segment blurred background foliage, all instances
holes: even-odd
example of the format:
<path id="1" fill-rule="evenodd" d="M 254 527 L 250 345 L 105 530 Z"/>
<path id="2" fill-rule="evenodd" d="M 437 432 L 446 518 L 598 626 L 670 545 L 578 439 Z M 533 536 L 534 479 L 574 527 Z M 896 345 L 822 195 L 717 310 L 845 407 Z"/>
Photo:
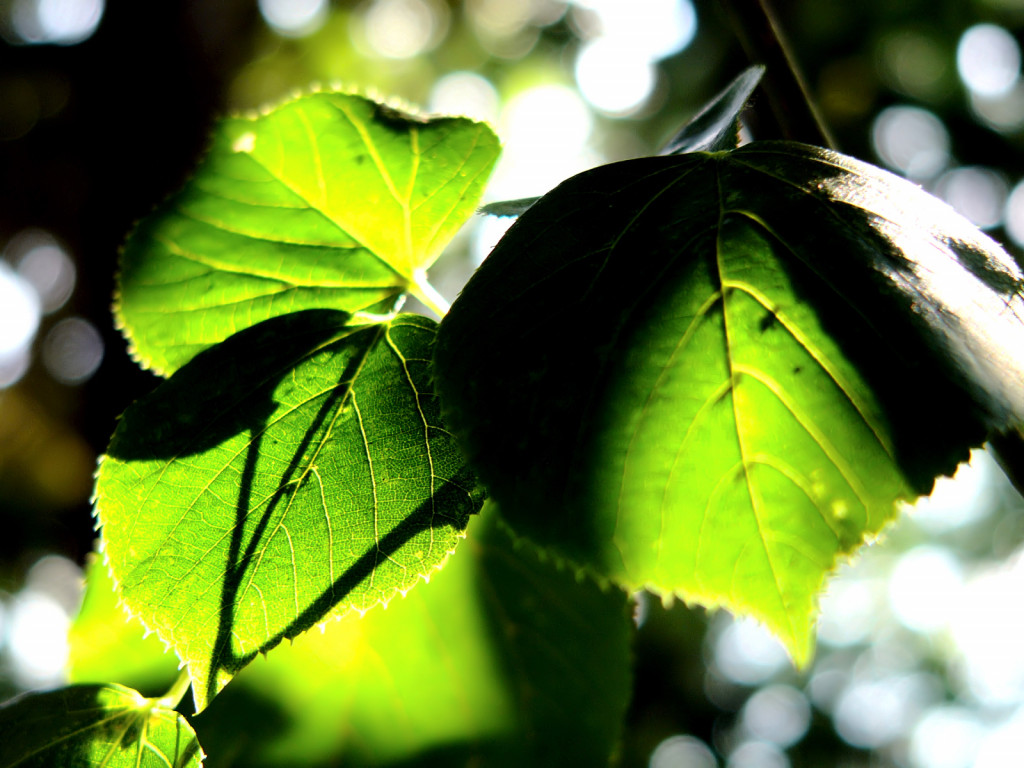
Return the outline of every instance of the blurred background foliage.
<path id="1" fill-rule="evenodd" d="M 403 100 L 429 111 L 467 114 L 493 122 L 506 147 L 486 200 L 539 195 L 573 173 L 606 162 L 648 154 L 748 63 L 719 4 L 710 0 L 218 0 L 151 0 L 0 0 L 0 539 L 0 700 L 21 690 L 62 684 L 69 668 L 67 632 L 81 600 L 81 576 L 94 540 L 89 504 L 92 473 L 120 411 L 155 383 L 130 360 L 108 313 L 119 246 L 129 226 L 182 181 L 202 151 L 211 121 L 220 113 L 253 109 L 316 83 L 342 85 Z M 636 596 L 633 690 L 619 757 L 622 765 L 658 768 L 779 768 L 805 766 L 957 768 L 1016 765 L 1024 751 L 1023 503 L 987 453 L 980 452 L 835 579 L 824 598 L 817 661 L 805 674 L 793 671 L 779 645 L 753 624 Z M 905 175 L 944 199 L 1020 256 L 1024 238 L 1024 86 L 1021 74 L 1024 0 L 776 0 L 777 14 L 840 149 Z M 199 729 L 213 765 L 244 765 L 287 748 L 289 765 L 334 763 L 349 710 L 333 711 L 309 691 L 325 668 L 310 674 L 309 657 L 331 655 L 311 640 L 274 670 L 298 664 L 284 688 L 264 669 L 209 715 L 225 727 Z M 130 647 L 103 644 L 86 613 L 75 629 L 89 638 L 72 661 L 80 678 L 114 660 L 123 682 L 159 687 L 175 670 L 132 630 Z M 478 217 L 457 239 L 432 276 L 450 298 L 509 223 Z M 745 127 L 750 139 L 777 136 L 769 111 L 758 99 Z M 461 764 L 454 753 L 412 757 L 397 750 L 381 759 L 394 765 Z M 586 704 L 562 717 L 587 717 Z"/>

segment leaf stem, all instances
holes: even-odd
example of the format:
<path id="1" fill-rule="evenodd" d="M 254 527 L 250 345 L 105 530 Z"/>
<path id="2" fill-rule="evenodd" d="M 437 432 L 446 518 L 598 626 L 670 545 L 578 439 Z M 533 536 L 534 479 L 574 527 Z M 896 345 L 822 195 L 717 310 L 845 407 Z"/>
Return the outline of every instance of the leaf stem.
<path id="1" fill-rule="evenodd" d="M 175 709 L 180 703 L 191 684 L 191 677 L 187 666 L 181 672 L 178 678 L 164 696 L 156 700 L 156 705 L 162 707 L 169 709 Z"/>
<path id="2" fill-rule="evenodd" d="M 417 270 L 413 273 L 410 292 L 427 307 L 436 314 L 439 318 L 443 318 L 449 311 L 450 305 L 446 299 L 428 282 L 426 272 L 422 270 Z"/>
<path id="3" fill-rule="evenodd" d="M 835 148 L 835 143 L 813 102 L 806 84 L 767 0 L 721 0 L 739 40 L 751 62 L 765 65 L 766 71 L 762 84 L 784 139 Z"/>

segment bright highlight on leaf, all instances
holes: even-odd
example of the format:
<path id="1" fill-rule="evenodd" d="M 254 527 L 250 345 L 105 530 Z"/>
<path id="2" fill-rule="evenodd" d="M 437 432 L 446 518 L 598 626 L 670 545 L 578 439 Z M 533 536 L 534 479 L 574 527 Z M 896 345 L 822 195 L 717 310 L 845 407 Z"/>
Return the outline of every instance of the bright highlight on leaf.
<path id="1" fill-rule="evenodd" d="M 729 152 L 641 159 L 599 168 L 566 181 L 523 214 L 468 285 L 440 327 L 435 363 L 446 419 L 503 512 L 517 530 L 629 588 L 643 586 L 758 617 L 786 643 L 798 665 L 810 658 L 817 596 L 829 571 L 892 520 L 896 502 L 928 491 L 936 474 L 949 473 L 992 428 L 1004 428 L 1024 417 L 1024 376 L 1016 351 L 1024 348 L 1021 271 L 1001 249 L 945 206 L 903 180 L 838 154 L 794 144 L 760 143 Z"/>
<path id="2" fill-rule="evenodd" d="M 330 617 L 352 610 L 363 612 L 404 592 L 442 565 L 461 538 L 469 516 L 483 501 L 448 432 L 442 427 L 428 369 L 436 325 L 425 317 L 402 315 L 387 324 L 353 328 L 344 314 L 320 309 L 267 320 L 202 353 L 124 414 L 100 468 L 95 505 L 103 531 L 102 544 L 125 605 L 172 647 L 190 671 L 198 711 L 254 656 Z"/>
<path id="3" fill-rule="evenodd" d="M 108 768 L 201 768 L 204 755 L 193 730 L 183 717 L 130 689 L 115 685 L 82 685 L 49 692 L 24 695 L 0 709 L 0 768 L 85 768 L 93 766 Z"/>
<path id="4" fill-rule="evenodd" d="M 377 314 L 392 312 L 403 293 L 412 292 L 431 306 L 434 296 L 422 276 L 464 221 L 473 213 L 499 152 L 498 140 L 486 125 L 463 118 L 419 118 L 349 93 L 315 93 L 282 105 L 258 117 L 226 119 L 217 126 L 209 153 L 191 180 L 140 224 L 128 239 L 122 258 L 116 313 L 141 363 L 161 373 L 171 373 L 200 351 L 262 320 L 305 309 L 322 308 Z"/>

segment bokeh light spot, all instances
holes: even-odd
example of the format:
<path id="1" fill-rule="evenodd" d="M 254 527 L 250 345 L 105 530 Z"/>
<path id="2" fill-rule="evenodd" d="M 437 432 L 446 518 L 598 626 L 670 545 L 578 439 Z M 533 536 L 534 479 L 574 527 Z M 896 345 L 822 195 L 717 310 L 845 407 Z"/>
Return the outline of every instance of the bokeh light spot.
<path id="1" fill-rule="evenodd" d="M 899 105 L 886 108 L 875 118 L 872 128 L 872 140 L 876 153 L 887 166 L 917 181 L 930 179 L 939 174 L 949 162 L 950 138 L 947 129 L 940 119 L 923 108 Z"/>
<path id="2" fill-rule="evenodd" d="M 363 19 L 366 42 L 375 53 L 386 58 L 399 59 L 408 59 L 426 52 L 442 41 L 447 31 L 448 20 L 446 7 L 427 0 L 375 0 L 366 11 Z"/>
<path id="3" fill-rule="evenodd" d="M 507 101 L 502 114 L 499 133 L 504 138 L 504 152 L 490 183 L 488 194 L 492 200 L 511 199 L 542 195 L 572 175 L 600 163 L 602 159 L 589 152 L 587 145 L 593 126 L 593 115 L 575 89 L 560 84 L 548 83 L 525 89 Z"/>
<path id="4" fill-rule="evenodd" d="M 970 93 L 970 106 L 975 116 L 983 123 L 995 130 L 1004 133 L 1012 133 L 1024 127 L 1024 82 L 1018 82 L 1014 87 L 1003 94 L 996 96 L 986 96 L 975 93 Z"/>
<path id="5" fill-rule="evenodd" d="M 714 642 L 714 659 L 719 669 L 724 676 L 733 682 L 745 685 L 755 685 L 768 679 L 789 663 L 788 655 L 777 639 L 765 628 L 751 619 L 737 619 L 730 622 Z"/>
<path id="6" fill-rule="evenodd" d="M 577 58 L 575 68 L 576 79 L 582 93 L 589 103 L 602 112 L 614 116 L 626 116 L 641 107 L 654 90 L 657 78 L 657 71 L 652 61 L 636 55 L 635 50 L 615 37 L 597 39 L 584 45 Z"/>
<path id="7" fill-rule="evenodd" d="M 998 226 L 1003 221 L 1004 209 L 1009 190 L 1006 180 L 998 173 L 992 169 L 974 166 L 956 168 L 946 172 L 936 182 L 934 192 L 979 228 L 988 229 Z"/>
<path id="8" fill-rule="evenodd" d="M 820 607 L 821 611 L 817 629 L 817 636 L 820 641 L 834 647 L 843 647 L 853 645 L 862 641 L 873 631 L 879 618 L 879 600 L 872 589 L 872 585 L 867 580 L 851 577 L 832 579 L 821 599 Z"/>
<path id="9" fill-rule="evenodd" d="M 83 318 L 73 317 L 62 320 L 53 327 L 46 336 L 42 348 L 42 359 L 45 366 L 54 378 L 66 384 L 81 384 L 93 375 L 102 361 L 104 349 L 102 338 L 96 328 Z"/>
<path id="10" fill-rule="evenodd" d="M 810 725 L 811 715 L 810 706 L 805 695 L 792 687 L 784 685 L 774 685 L 760 689 L 749 698 L 743 709 L 742 720 L 744 728 L 758 740 L 773 743 L 782 748 L 787 748 L 797 743 L 805 736 Z"/>
<path id="11" fill-rule="evenodd" d="M 1018 608 L 1020 594 L 1024 593 L 1024 557 L 1019 553 L 1010 561 L 972 576 L 959 594 L 948 599 L 951 632 L 960 654 L 960 668 L 957 673 L 971 697 L 991 707 L 1004 706 L 1020 702 L 1024 697 L 1024 655 L 1020 650 L 1024 645 L 1024 618 Z"/>
<path id="12" fill-rule="evenodd" d="M 963 584 L 963 579 L 959 562 L 948 549 L 923 544 L 902 555 L 892 573 L 889 584 L 890 603 L 897 619 L 906 627 L 922 632 L 935 631 L 945 626 L 950 617 L 950 604 L 957 596 Z"/>
<path id="13" fill-rule="evenodd" d="M 38 328 L 41 312 L 41 307 L 38 295 L 32 285 L 23 277 L 15 272 L 6 262 L 0 261 L 0 360 L 19 355 L 30 345 Z"/>
<path id="14" fill-rule="evenodd" d="M 1015 185 L 1007 199 L 1005 214 L 1005 225 L 1008 235 L 1019 246 L 1024 247 L 1024 180 Z"/>
<path id="15" fill-rule="evenodd" d="M 730 768 L 789 768 L 790 762 L 784 753 L 774 744 L 761 741 L 747 741 L 735 749 L 729 756 L 726 766 Z"/>
<path id="16" fill-rule="evenodd" d="M 17 273 L 31 285 L 38 295 L 43 313 L 48 314 L 60 309 L 68 300 L 74 289 L 76 281 L 76 268 L 69 255 L 53 236 L 41 230 L 27 230 L 13 237 L 5 250 L 6 257 L 15 264 Z"/>
<path id="17" fill-rule="evenodd" d="M 919 30 L 912 29 L 896 31 L 885 36 L 880 45 L 878 53 L 879 63 L 886 80 L 899 90 L 915 98 L 928 98 L 941 92 L 948 67 L 948 57 L 942 41 Z"/>
<path id="18" fill-rule="evenodd" d="M 962 707 L 943 705 L 929 710 L 917 723 L 911 735 L 909 754 L 911 765 L 915 768 L 973 768 L 984 730 L 976 717 Z"/>
<path id="19" fill-rule="evenodd" d="M 13 32 L 23 43 L 70 45 L 81 43 L 93 35 L 102 19 L 105 7 L 105 0 L 15 0 L 10 9 Z"/>
<path id="20" fill-rule="evenodd" d="M 659 743 L 652 753 L 649 763 L 649 768 L 717 768 L 718 762 L 714 754 L 708 746 L 701 740 L 689 735 L 674 735 Z"/>
<path id="21" fill-rule="evenodd" d="M 620 0 L 580 0 L 579 5 L 596 15 L 596 30 L 599 38 L 614 39 L 623 46 L 630 48 L 635 56 L 653 62 L 679 52 L 688 46 L 696 35 L 698 23 L 695 9 L 691 0 L 631 0 L 627 3 Z"/>
<path id="22" fill-rule="evenodd" d="M 899 739 L 935 694 L 933 678 L 922 674 L 907 675 L 854 683 L 841 694 L 836 703 L 833 716 L 834 725 L 839 736 L 853 746 L 863 748 L 878 748 Z"/>
<path id="23" fill-rule="evenodd" d="M 302 37 L 313 33 L 322 27 L 327 18 L 329 6 L 327 0 L 258 0 L 258 6 L 261 14 L 268 25 L 277 33 L 286 37 Z"/>
<path id="24" fill-rule="evenodd" d="M 458 71 L 447 74 L 437 81 L 431 92 L 428 104 L 429 111 L 435 114 L 462 115 L 475 119 L 491 122 L 497 121 L 500 110 L 500 99 L 493 85 L 485 78 L 475 73 L 466 71 Z"/>
<path id="25" fill-rule="evenodd" d="M 970 91 L 985 96 L 997 96 L 1007 93 L 1017 82 L 1020 75 L 1021 61 L 1020 46 L 1009 31 L 997 25 L 985 23 L 972 26 L 963 33 L 957 46 L 957 69 L 962 81 Z"/>

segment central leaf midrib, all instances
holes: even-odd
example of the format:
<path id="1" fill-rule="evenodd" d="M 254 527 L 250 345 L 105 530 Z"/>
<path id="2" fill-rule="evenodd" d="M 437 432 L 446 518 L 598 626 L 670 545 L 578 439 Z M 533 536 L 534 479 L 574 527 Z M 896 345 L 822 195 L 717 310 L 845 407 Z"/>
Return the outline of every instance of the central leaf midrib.
<path id="1" fill-rule="evenodd" d="M 258 554 L 248 571 L 248 579 L 244 588 L 239 590 L 239 602 L 253 585 L 263 559 L 274 537 L 283 529 L 287 537 L 292 554 L 291 559 L 294 581 L 293 586 L 295 615 L 292 620 L 298 619 L 302 611 L 299 605 L 299 591 L 298 566 L 295 557 L 290 535 L 285 525 L 285 521 L 299 492 L 311 474 L 315 461 L 329 440 L 334 426 L 342 414 L 349 399 L 355 404 L 355 387 L 368 359 L 374 351 L 384 333 L 385 325 L 376 325 L 374 338 L 366 345 L 359 358 L 357 366 L 347 384 L 344 394 L 339 398 L 329 423 L 310 454 L 297 478 L 288 481 L 285 485 L 293 486 L 288 492 L 288 497 L 284 507 L 278 515 L 273 530 L 265 532 L 262 543 L 258 545 Z M 325 390 L 290 409 L 272 423 L 268 423 L 258 434 L 252 436 L 249 445 L 262 436 L 274 425 L 314 400 L 331 391 Z M 266 613 L 267 608 L 260 589 L 262 607 Z M 376 484 L 373 480 L 374 495 L 376 498 Z M 333 550 L 330 555 L 333 564 Z M 337 343 L 336 339 L 327 343 Z M 322 349 L 326 344 L 317 348 Z"/>
<path id="2" fill-rule="evenodd" d="M 327 393 L 329 389 L 317 393 L 281 414 L 272 422 L 268 422 L 260 432 L 251 436 L 210 478 L 184 509 L 177 522 L 167 533 L 158 547 L 153 548 L 154 553 L 160 551 L 171 539 L 178 529 L 191 514 L 201 498 L 224 472 L 228 470 L 243 452 L 250 449 L 258 437 L 262 437 L 269 429 L 300 408 Z M 292 369 L 304 363 L 324 349 L 367 328 L 352 329 L 346 328 L 305 353 L 291 365 Z M 225 537 L 231 534 L 233 528 L 229 528 L 180 576 L 181 581 L 190 576 L 201 563 L 203 559 L 221 545 Z M 169 471 L 174 462 L 182 458 L 180 454 L 171 458 L 163 464 L 159 475 L 142 502 L 142 506 L 148 504 L 152 494 L 158 487 L 164 474 Z M 269 382 L 273 376 L 269 376 L 252 385 L 235 403 L 243 402 Z M 357 369 L 350 382 L 350 392 L 366 359 L 377 340 L 368 344 Z M 140 577 L 139 583 L 145 580 L 154 564 L 154 559 L 151 556 L 148 571 Z M 174 632 L 184 617 L 168 628 L 168 632 Z M 344 404 L 346 394 L 339 405 L 339 410 Z M 129 534 L 129 542 L 134 530 L 134 524 L 133 529 Z"/>
<path id="3" fill-rule="evenodd" d="M 406 244 L 406 260 L 411 269 L 413 248 L 412 244 L 411 211 L 410 205 L 412 192 L 414 188 L 419 166 L 418 132 L 415 126 L 409 128 L 411 148 L 413 153 L 413 166 L 410 174 L 409 185 L 405 198 L 401 197 L 391 176 L 371 137 L 362 124 L 356 121 L 342 103 L 332 102 L 333 106 L 345 116 L 359 136 L 371 157 L 387 188 L 402 210 L 405 240 Z M 406 278 L 411 281 L 414 277 L 411 272 Z"/>
<path id="4" fill-rule="evenodd" d="M 795 639 L 799 637 L 793 622 L 769 546 L 759 509 L 760 501 L 748 466 L 748 451 L 744 440 L 743 419 L 737 399 L 738 376 L 743 375 L 738 371 L 734 361 L 729 316 L 729 291 L 722 254 L 722 240 L 725 218 L 727 214 L 720 167 L 716 167 L 716 182 L 719 204 L 718 228 L 715 243 L 715 269 L 711 273 L 717 277 L 718 284 L 717 288 L 721 296 L 723 331 L 723 346 L 729 375 L 730 397 L 735 425 L 735 434 L 744 478 L 757 530 L 773 580 L 777 596 L 790 631 L 790 637 Z"/>
<path id="5" fill-rule="evenodd" d="M 369 246 L 346 227 L 344 223 L 312 203 L 303 193 L 284 178 L 276 173 L 261 160 L 252 153 L 246 153 L 248 157 L 276 181 L 285 187 L 306 205 L 308 209 L 319 215 L 330 224 L 349 237 L 368 253 L 397 275 L 402 281 L 402 287 L 408 287 L 413 281 L 412 273 L 407 274 L 388 261 L 385 257 Z"/>
<path id="6" fill-rule="evenodd" d="M 384 290 L 404 287 L 402 283 L 391 285 L 362 285 L 332 280 L 300 281 L 291 276 L 286 276 L 279 272 L 263 271 L 247 265 L 231 264 L 206 255 L 184 250 L 177 242 L 161 236 L 154 236 L 154 240 L 162 244 L 174 255 L 185 260 L 225 273 L 239 275 L 282 284 L 300 289 L 314 289 L 321 288 L 363 290 Z M 378 258 L 373 252 L 360 245 L 361 250 Z M 337 250 L 350 250 L 329 246 L 314 246 Z M 201 221 L 201 223 L 216 226 L 209 222 Z M 241 233 L 233 233 L 245 237 L 249 237 Z"/>

